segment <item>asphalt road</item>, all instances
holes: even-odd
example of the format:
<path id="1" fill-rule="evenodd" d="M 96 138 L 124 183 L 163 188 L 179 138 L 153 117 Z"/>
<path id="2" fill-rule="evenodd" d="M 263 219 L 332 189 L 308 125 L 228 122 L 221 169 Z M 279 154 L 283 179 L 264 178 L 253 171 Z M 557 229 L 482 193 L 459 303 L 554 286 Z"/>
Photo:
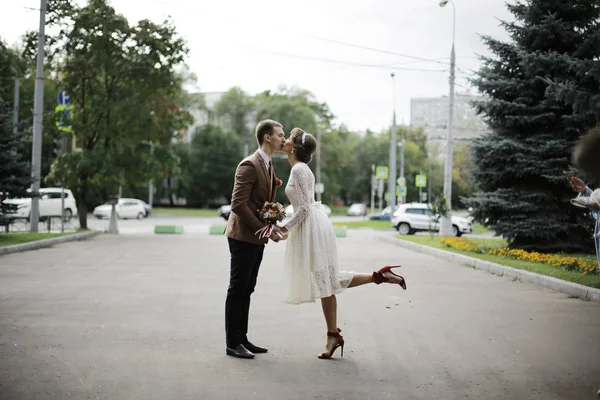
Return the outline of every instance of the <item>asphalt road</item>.
<path id="1" fill-rule="evenodd" d="M 268 244 L 251 310 L 250 339 L 257 344 L 269 347 L 269 353 L 248 361 L 225 356 L 223 312 L 228 276 L 228 251 L 225 237 L 187 230 L 187 234 L 174 236 L 132 232 L 120 235 L 102 235 L 89 241 L 66 243 L 51 248 L 0 257 L 0 399 L 357 399 L 595 399 L 600 385 L 600 304 L 577 300 L 533 285 L 523 284 L 383 243 L 367 232 L 351 230 L 348 237 L 338 239 L 342 269 L 366 272 L 399 261 L 409 289 L 405 292 L 393 285 L 371 285 L 350 289 L 338 296 L 340 326 L 347 343 L 343 359 L 319 360 L 315 355 L 324 349 L 325 327 L 319 303 L 293 306 L 280 303 L 280 274 L 285 244 Z"/>

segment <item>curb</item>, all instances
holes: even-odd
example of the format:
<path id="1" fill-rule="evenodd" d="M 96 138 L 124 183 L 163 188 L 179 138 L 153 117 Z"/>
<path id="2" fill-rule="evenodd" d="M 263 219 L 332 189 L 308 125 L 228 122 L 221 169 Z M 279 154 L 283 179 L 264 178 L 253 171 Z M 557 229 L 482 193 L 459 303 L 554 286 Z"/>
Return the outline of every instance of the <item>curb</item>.
<path id="1" fill-rule="evenodd" d="M 35 250 L 52 246 L 61 243 L 89 239 L 103 232 L 99 231 L 91 231 L 89 232 L 84 232 L 61 236 L 59 237 L 39 240 L 25 243 L 1 247 L 0 248 L 0 255 L 22 252 L 31 250 Z"/>
<path id="2" fill-rule="evenodd" d="M 462 265 L 476 268 L 497 276 L 505 276 L 518 279 L 522 283 L 534 284 L 572 296 L 578 297 L 580 300 L 600 302 L 600 289 L 593 288 L 582 285 L 543 275 L 498 264 L 472 257 L 406 241 L 399 239 L 388 237 L 380 237 L 385 241 L 397 246 L 428 254 L 451 261 L 456 262 Z"/>
<path id="3" fill-rule="evenodd" d="M 212 235 L 224 235 L 226 229 L 226 225 L 222 224 L 214 224 L 209 227 L 209 234 Z"/>
<path id="4" fill-rule="evenodd" d="M 184 227 L 179 225 L 156 225 L 154 231 L 155 234 L 183 234 L 184 232 Z"/>

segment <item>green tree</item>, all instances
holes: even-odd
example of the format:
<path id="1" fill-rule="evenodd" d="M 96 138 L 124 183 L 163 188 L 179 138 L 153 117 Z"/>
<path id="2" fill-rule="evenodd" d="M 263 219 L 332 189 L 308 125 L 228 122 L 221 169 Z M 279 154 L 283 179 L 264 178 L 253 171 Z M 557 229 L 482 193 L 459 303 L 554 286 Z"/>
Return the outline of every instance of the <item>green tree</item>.
<path id="1" fill-rule="evenodd" d="M 131 182 L 144 182 L 158 176 L 177 160 L 172 149 L 173 140 L 191 121 L 191 116 L 176 103 L 181 92 L 182 78 L 175 73 L 175 67 L 182 63 L 187 52 L 185 42 L 177 34 L 171 21 L 156 24 L 145 19 L 132 26 L 104 0 L 90 0 L 87 6 L 80 8 L 73 6 L 64 10 L 63 19 L 58 18 L 54 24 L 62 28 L 61 34 L 53 40 L 53 54 L 64 61 L 60 68 L 64 75 L 63 86 L 70 95 L 73 108 L 73 131 L 79 150 L 58 158 L 47 180 L 53 182 L 66 179 L 68 185 L 75 193 L 78 203 L 81 227 L 86 228 L 90 198 L 89 194 L 96 190 L 104 190 L 115 193 L 119 184 Z M 151 144 L 155 148 L 151 154 Z"/>
<path id="2" fill-rule="evenodd" d="M 238 135 L 242 140 L 246 144 L 250 147 L 254 147 L 255 139 L 252 131 L 249 127 L 253 122 L 253 114 L 255 107 L 255 103 L 254 99 L 243 91 L 238 87 L 234 87 L 226 92 L 215 105 L 215 111 L 220 121 L 224 128 L 232 131 Z"/>
<path id="3" fill-rule="evenodd" d="M 14 83 L 15 79 L 20 79 L 24 78 L 26 69 L 26 62 L 15 49 L 11 49 L 5 45 L 4 41 L 0 37 L 0 98 L 7 102 L 12 101 L 14 92 Z"/>
<path id="4" fill-rule="evenodd" d="M 23 156 L 26 145 L 25 134 L 19 126 L 15 133 L 13 129 L 14 125 L 12 119 L 12 107 L 0 98 L 0 208 L 0 214 L 6 213 L 7 205 L 2 202 L 7 198 L 12 197 L 22 197 L 27 195 L 26 191 L 31 182 L 31 171 L 29 163 Z"/>
<path id="5" fill-rule="evenodd" d="M 589 65 L 597 62 L 597 48 L 588 41 L 591 27 L 597 27 L 600 16 L 600 8 L 597 1 L 530 0 L 526 2 L 519 1 L 507 6 L 515 18 L 515 22 L 502 22 L 511 39 L 507 43 L 487 36 L 483 40 L 494 55 L 483 59 L 483 65 L 472 82 L 487 98 L 475 105 L 484 116 L 492 133 L 475 140 L 473 146 L 475 182 L 480 191 L 473 196 L 470 202 L 475 207 L 475 217 L 509 240 L 512 247 L 545 251 L 574 250 L 588 249 L 592 245 L 589 219 L 567 202 L 574 195 L 561 173 L 567 169 L 573 144 L 580 134 L 597 123 L 597 119 L 582 113 L 572 106 L 545 95 L 549 85 L 543 78 L 561 77 L 563 81 L 580 82 L 581 76 L 571 62 Z"/>
<path id="6" fill-rule="evenodd" d="M 241 160 L 241 139 L 233 132 L 224 130 L 221 126 L 207 125 L 197 129 L 193 137 L 188 162 L 188 170 L 186 174 L 188 178 L 186 196 L 188 204 L 195 206 L 206 206 L 223 197 L 230 203 L 236 167 Z"/>
<path id="7" fill-rule="evenodd" d="M 361 159 L 371 155 L 361 147 L 361 139 L 359 135 L 351 131 L 345 125 L 341 125 L 322 135 L 320 146 L 321 156 L 321 179 L 324 185 L 324 192 L 322 198 L 325 203 L 332 204 L 340 200 L 343 204 L 355 201 L 363 201 L 367 199 L 370 192 L 365 190 L 365 185 L 360 183 L 364 179 L 369 179 L 368 173 L 361 173 Z"/>
<path id="8" fill-rule="evenodd" d="M 318 128 L 325 131 L 331 127 L 331 123 L 333 116 L 326 104 L 317 102 L 313 94 L 308 91 L 293 87 L 292 88 L 282 87 L 278 92 L 274 93 L 267 91 L 261 93 L 256 96 L 257 107 L 256 114 L 256 122 L 265 119 L 275 119 L 283 125 L 286 132 L 290 132 L 295 127 L 300 127 L 309 132 L 316 133 Z"/>
<path id="9" fill-rule="evenodd" d="M 454 145 L 453 160 L 453 170 L 452 193 L 452 205 L 464 207 L 464 199 L 471 197 L 474 191 L 474 183 L 471 174 L 475 167 L 471 156 L 469 144 L 459 143 Z"/>
<path id="10" fill-rule="evenodd" d="M 354 182 L 349 186 L 354 193 L 353 200 L 346 199 L 345 203 L 356 201 L 366 201 L 370 197 L 372 165 L 389 165 L 391 127 L 378 134 L 369 131 L 362 137 L 355 150 L 356 157 L 354 161 L 356 168 Z M 400 124 L 397 128 L 398 143 L 404 136 L 404 172 L 407 188 L 407 202 L 419 201 L 418 196 L 419 191 L 415 186 L 415 178 L 417 174 L 423 173 L 427 174 L 428 169 L 427 142 L 426 136 L 421 128 L 411 128 Z M 395 176 L 400 177 L 401 163 L 401 146 L 396 146 L 397 171 Z M 389 192 L 388 181 L 384 181 L 384 193 Z M 377 189 L 376 191 L 376 200 L 378 204 Z"/>
<path id="11" fill-rule="evenodd" d="M 15 80 L 19 79 L 19 121 L 26 135 L 25 137 L 29 144 L 22 148 L 24 159 L 31 159 L 34 90 L 35 80 L 35 59 L 31 59 L 22 54 L 18 49 L 7 47 L 0 39 L 0 98 L 12 104 L 14 96 L 14 90 Z M 52 70 L 47 70 L 45 76 L 45 84 L 43 108 L 44 117 L 43 122 L 41 175 L 45 176 L 49 172 L 50 166 L 57 155 L 60 135 L 56 125 L 56 115 L 55 108 L 57 104 L 58 83 Z"/>

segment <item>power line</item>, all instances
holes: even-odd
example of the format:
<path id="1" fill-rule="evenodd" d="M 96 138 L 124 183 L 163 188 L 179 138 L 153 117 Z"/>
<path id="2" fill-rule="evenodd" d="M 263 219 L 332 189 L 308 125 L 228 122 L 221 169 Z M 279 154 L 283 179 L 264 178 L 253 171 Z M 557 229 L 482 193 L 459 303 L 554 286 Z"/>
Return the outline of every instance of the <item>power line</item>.
<path id="1" fill-rule="evenodd" d="M 407 58 L 416 60 L 436 63 L 446 65 L 450 64 L 438 60 L 404 54 L 376 48 L 349 43 L 331 39 L 324 38 L 316 36 L 310 35 L 306 35 L 306 36 L 314 39 L 323 41 L 347 46 L 357 48 L 388 54 L 394 55 Z"/>
<path id="2" fill-rule="evenodd" d="M 313 35 L 303 35 L 313 39 L 342 45 L 377 52 L 393 55 L 410 59 L 419 61 L 430 62 L 439 64 L 444 65 L 449 65 L 449 62 L 445 62 L 439 61 L 448 58 L 446 57 L 436 59 L 416 56 L 370 47 L 326 38 L 321 37 Z M 150 0 L 156 4 L 164 5 L 170 7 L 171 9 L 175 8 L 184 9 L 191 11 L 192 9 L 185 5 L 179 4 L 175 6 L 173 4 L 169 4 L 161 0 Z M 371 66 L 369 65 L 361 65 L 364 66 Z"/>
<path id="3" fill-rule="evenodd" d="M 275 55 L 303 59 L 312 60 L 316 61 L 333 63 L 347 65 L 364 67 L 377 68 L 385 68 L 395 70 L 409 71 L 428 72 L 447 72 L 446 70 L 438 69 L 411 68 L 391 67 L 387 65 L 369 64 L 342 61 L 316 57 L 298 55 L 267 50 L 263 50 L 257 49 L 257 51 Z"/>

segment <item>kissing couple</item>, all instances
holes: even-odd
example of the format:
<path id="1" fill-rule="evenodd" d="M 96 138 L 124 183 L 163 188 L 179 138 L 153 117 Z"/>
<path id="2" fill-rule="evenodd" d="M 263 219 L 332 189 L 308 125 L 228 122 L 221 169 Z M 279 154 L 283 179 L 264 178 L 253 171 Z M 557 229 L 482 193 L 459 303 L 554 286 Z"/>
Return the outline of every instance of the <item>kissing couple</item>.
<path id="1" fill-rule="evenodd" d="M 315 178 L 308 165 L 318 144 L 314 136 L 300 128 L 294 128 L 287 140 L 281 123 L 271 120 L 263 120 L 258 123 L 255 132 L 259 148 L 255 153 L 242 160 L 236 169 L 231 202 L 231 211 L 225 233 L 227 237 L 230 251 L 230 276 L 225 308 L 226 354 L 234 357 L 251 359 L 260 353 L 267 353 L 268 349 L 252 343 L 247 338 L 250 297 L 254 291 L 266 243 L 270 240 L 274 242 L 287 241 L 284 262 L 283 302 L 292 304 L 311 303 L 320 298 L 327 329 L 325 352 L 318 354 L 318 358 L 330 359 L 338 347 L 342 356 L 345 343 L 337 324 L 337 308 L 336 295 L 346 289 L 372 283 L 379 284 L 383 283 L 398 284 L 406 291 L 406 284 L 403 277 L 395 274 L 392 270 L 400 265 L 386 266 L 372 273 L 358 273 L 339 270 L 335 232 L 332 224 L 320 202 L 314 202 L 314 192 Z M 265 203 L 274 201 L 279 181 L 275 174 L 271 160 L 276 151 L 286 153 L 292 169 L 284 191 L 294 208 L 294 216 L 281 226 L 275 226 L 269 238 L 262 238 L 256 234 L 265 227 L 265 223 L 258 217 L 257 212 Z"/>

